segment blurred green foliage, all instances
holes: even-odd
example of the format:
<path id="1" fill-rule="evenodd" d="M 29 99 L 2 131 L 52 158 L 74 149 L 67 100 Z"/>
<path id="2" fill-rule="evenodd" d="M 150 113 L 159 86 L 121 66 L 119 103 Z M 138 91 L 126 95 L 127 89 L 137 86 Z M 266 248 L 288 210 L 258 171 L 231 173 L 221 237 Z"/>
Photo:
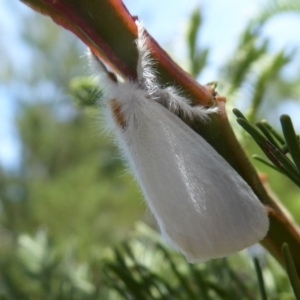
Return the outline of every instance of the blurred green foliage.
<path id="1" fill-rule="evenodd" d="M 30 14 L 22 17 L 21 23 L 26 24 L 21 37 L 30 56 L 27 63 L 22 68 L 6 63 L 0 77 L 15 90 L 13 95 L 18 104 L 16 122 L 21 148 L 21 161 L 16 171 L 0 168 L 0 299 L 217 299 L 257 299 L 264 296 L 263 288 L 270 299 L 294 299 L 287 274 L 268 254 L 260 253 L 256 269 L 261 278 L 256 276 L 254 265 L 247 253 L 195 265 L 188 264 L 180 254 L 172 252 L 161 241 L 157 233 L 144 224 L 135 222 L 144 218 L 154 228 L 152 216 L 145 215 L 146 209 L 138 188 L 122 164 L 117 150 L 112 141 L 107 135 L 101 134 L 101 119 L 97 102 L 101 94 L 90 77 L 78 77 L 87 72 L 78 60 L 85 48 L 72 36 L 42 17 Z M 268 113 L 281 101 L 288 98 L 299 99 L 298 80 L 282 77 L 281 69 L 294 59 L 294 53 L 281 50 L 276 53 L 269 53 L 269 38 L 261 39 L 261 32 L 266 22 L 275 15 L 284 11 L 299 11 L 299 7 L 291 1 L 276 1 L 265 8 L 242 32 L 235 51 L 225 64 L 220 66 L 219 93 L 228 97 L 228 111 L 242 99 L 250 105 L 246 116 L 251 121 L 268 117 Z M 191 14 L 186 38 L 189 56 L 190 71 L 196 78 L 207 65 L 210 49 L 198 46 L 197 39 L 204 18 L 198 8 Z M 269 173 L 270 183 L 299 222 L 300 211 L 298 202 L 294 201 L 298 196 L 298 188 L 281 174 L 257 163 L 258 170 Z M 248 154 L 262 153 L 252 140 L 233 122 L 236 131 Z"/>

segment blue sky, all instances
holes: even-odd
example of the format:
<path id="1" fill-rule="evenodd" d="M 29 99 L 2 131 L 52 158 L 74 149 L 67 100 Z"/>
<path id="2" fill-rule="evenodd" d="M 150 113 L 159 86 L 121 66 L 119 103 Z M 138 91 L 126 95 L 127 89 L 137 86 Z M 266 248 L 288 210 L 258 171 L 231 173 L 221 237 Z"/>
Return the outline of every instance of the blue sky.
<path id="1" fill-rule="evenodd" d="M 183 59 L 186 51 L 182 38 L 186 27 L 186 22 L 193 8 L 200 5 L 204 16 L 204 22 L 199 41 L 201 45 L 210 46 L 212 50 L 209 66 L 201 76 L 200 82 L 205 83 L 217 79 L 217 69 L 227 58 L 234 49 L 236 39 L 248 20 L 252 18 L 268 0 L 228 0 L 224 1 L 208 0 L 199 1 L 195 0 L 176 1 L 168 0 L 124 0 L 125 4 L 133 15 L 137 15 L 147 29 L 166 50 L 172 50 L 178 63 Z M 5 82 L 1 82 L 0 76 L 0 116 L 1 120 L 0 133 L 0 163 L 7 167 L 14 167 L 18 161 L 19 151 L 17 140 L 17 134 L 13 127 L 14 103 L 13 85 L 7 86 Z M 18 35 L 20 26 L 17 21 L 17 13 L 31 13 L 31 10 L 19 1 L 4 0 L 0 2 L 0 47 L 6 44 L 10 45 L 10 57 L 16 65 L 20 64 L 18 52 L 24 50 Z M 285 14 L 268 23 L 263 34 L 274 37 L 270 48 L 274 51 L 278 50 L 287 45 L 292 48 L 300 44 L 300 35 L 295 35 L 295 28 L 300 26 L 300 22 L 295 15 Z M 296 113 L 293 106 L 287 109 L 289 113 Z M 299 68 L 290 68 L 289 73 L 295 72 Z"/>

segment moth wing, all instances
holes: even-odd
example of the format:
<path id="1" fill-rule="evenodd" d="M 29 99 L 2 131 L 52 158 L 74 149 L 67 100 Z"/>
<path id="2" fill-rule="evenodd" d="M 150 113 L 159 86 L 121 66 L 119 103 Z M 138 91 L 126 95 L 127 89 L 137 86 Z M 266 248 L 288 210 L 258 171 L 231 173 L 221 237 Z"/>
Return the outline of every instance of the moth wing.
<path id="1" fill-rule="evenodd" d="M 139 112 L 144 120 L 136 126 L 130 126 L 122 133 L 125 143 L 125 154 L 127 155 L 145 195 L 149 205 L 157 220 L 163 236 L 177 249 L 183 253 L 190 262 L 203 261 L 209 259 L 227 256 L 243 249 L 259 241 L 265 236 L 269 226 L 267 214 L 265 209 L 249 186 L 225 160 L 200 136 L 196 133 L 181 120 L 159 104 L 149 100 L 146 109 L 148 113 Z"/>

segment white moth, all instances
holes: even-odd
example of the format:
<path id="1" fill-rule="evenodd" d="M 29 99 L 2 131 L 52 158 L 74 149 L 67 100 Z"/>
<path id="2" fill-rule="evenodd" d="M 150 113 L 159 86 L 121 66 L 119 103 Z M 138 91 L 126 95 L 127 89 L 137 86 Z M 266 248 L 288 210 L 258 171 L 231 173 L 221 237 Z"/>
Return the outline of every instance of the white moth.
<path id="1" fill-rule="evenodd" d="M 183 253 L 189 262 L 197 262 L 229 255 L 241 250 L 259 241 L 266 235 L 269 225 L 267 214 L 265 209 L 249 186 L 237 173 L 206 141 L 183 122 L 175 113 L 182 110 L 188 118 L 198 118 L 204 122 L 209 120 L 209 114 L 218 112 L 218 107 L 207 109 L 201 106 L 193 107 L 189 105 L 189 101 L 178 94 L 174 88 L 162 88 L 157 82 L 146 44 L 147 40 L 142 28 L 139 24 L 139 36 L 137 42 L 139 57 L 137 69 L 138 77 L 137 82 L 126 81 L 121 83 L 104 66 L 96 57 L 92 57 L 94 70 L 99 77 L 101 85 L 104 89 L 104 109 L 110 126 L 114 130 L 117 143 L 130 166 L 143 191 L 148 204 L 158 223 L 163 236 L 173 247 Z"/>

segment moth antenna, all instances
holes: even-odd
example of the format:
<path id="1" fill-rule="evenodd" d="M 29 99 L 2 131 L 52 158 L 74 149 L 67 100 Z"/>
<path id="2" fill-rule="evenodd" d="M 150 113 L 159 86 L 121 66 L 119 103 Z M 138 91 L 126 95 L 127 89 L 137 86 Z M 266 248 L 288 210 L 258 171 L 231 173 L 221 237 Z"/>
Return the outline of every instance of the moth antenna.
<path id="1" fill-rule="evenodd" d="M 152 95 L 157 89 L 158 85 L 156 78 L 156 73 L 152 66 L 153 66 L 154 62 L 149 49 L 147 45 L 148 38 L 146 34 L 143 26 L 140 22 L 136 21 L 138 32 L 138 37 L 136 41 L 137 48 L 138 52 L 137 75 L 138 79 L 138 83 L 144 88 Z"/>
<path id="2" fill-rule="evenodd" d="M 90 58 L 91 66 L 95 74 L 99 74 L 101 77 L 101 75 L 104 77 L 103 75 L 112 82 L 116 84 L 119 82 L 115 73 L 109 71 L 99 57 L 90 50 L 88 54 Z"/>

